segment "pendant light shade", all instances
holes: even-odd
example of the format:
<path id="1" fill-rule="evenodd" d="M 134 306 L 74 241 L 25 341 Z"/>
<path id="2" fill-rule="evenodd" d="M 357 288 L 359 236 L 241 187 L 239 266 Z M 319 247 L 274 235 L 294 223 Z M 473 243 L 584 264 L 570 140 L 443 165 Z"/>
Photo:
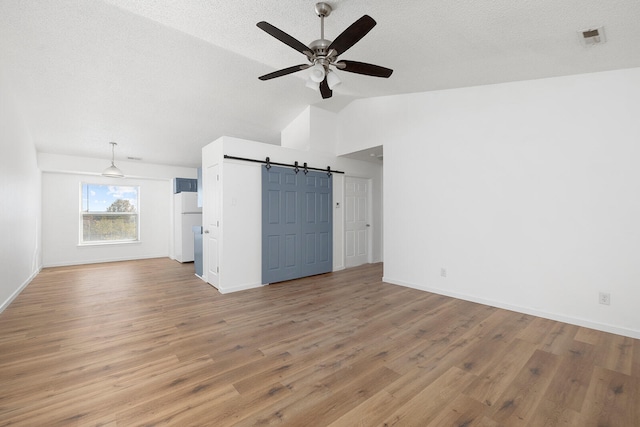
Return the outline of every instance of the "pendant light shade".
<path id="1" fill-rule="evenodd" d="M 312 80 L 310 76 L 309 77 L 306 82 L 306 87 L 307 87 L 316 91 L 319 91 L 319 83 Z"/>
<path id="2" fill-rule="evenodd" d="M 310 68 L 311 72 L 310 73 L 310 77 L 314 82 L 319 83 L 323 81 L 325 77 L 325 69 L 323 65 L 319 63 L 317 63 L 311 67 Z"/>
<path id="3" fill-rule="evenodd" d="M 117 143 L 113 142 L 110 142 L 110 143 L 112 147 L 112 156 L 111 165 L 102 172 L 102 176 L 116 178 L 123 178 L 124 174 L 115 166 L 114 161 L 114 150 Z"/>
<path id="4" fill-rule="evenodd" d="M 335 86 L 341 84 L 341 80 L 340 79 L 336 73 L 330 70 L 327 74 L 326 79 L 327 77 L 327 83 L 330 89 L 333 90 Z"/>

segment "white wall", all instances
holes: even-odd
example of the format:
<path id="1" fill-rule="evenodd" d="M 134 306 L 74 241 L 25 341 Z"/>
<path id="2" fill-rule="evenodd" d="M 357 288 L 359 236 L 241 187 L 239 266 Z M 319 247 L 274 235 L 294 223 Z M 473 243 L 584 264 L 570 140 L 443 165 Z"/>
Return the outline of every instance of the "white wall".
<path id="1" fill-rule="evenodd" d="M 640 285 L 640 167 L 640 68 L 627 70 L 355 101 L 340 116 L 339 144 L 346 152 L 384 144 L 384 205 L 385 277 L 386 281 L 640 338 Z M 611 306 L 598 304 L 598 291 L 611 292 Z M 441 268 L 447 269 L 447 277 L 441 277 Z"/>
<path id="2" fill-rule="evenodd" d="M 304 151 L 308 151 L 311 147 L 311 137 L 310 133 L 311 125 L 311 106 L 307 106 L 285 129 L 281 130 L 281 146 L 284 147 Z"/>
<path id="3" fill-rule="evenodd" d="M 311 148 L 316 152 L 323 153 L 332 157 L 337 155 L 336 151 L 337 137 L 337 114 L 314 106 L 310 106 L 311 117 L 310 126 L 310 130 Z"/>
<path id="4" fill-rule="evenodd" d="M 38 163 L 42 171 L 42 207 L 43 225 L 42 229 L 43 263 L 45 267 L 171 256 L 173 236 L 173 209 L 172 178 L 177 176 L 188 178 L 196 178 L 196 169 L 129 162 L 115 162 L 126 175 L 123 179 L 106 178 L 98 175 L 108 164 L 108 160 L 84 158 L 38 153 Z M 104 184 L 139 186 L 140 236 L 140 242 L 103 245 L 79 245 L 80 197 L 81 182 Z"/>
<path id="5" fill-rule="evenodd" d="M 218 289 L 224 293 L 261 286 L 261 164 L 228 159 L 221 162 L 221 176 L 220 180 L 222 200 L 219 256 L 220 270 Z M 290 163 L 297 161 L 301 164 L 307 162 L 310 167 L 324 168 L 329 165 L 334 170 L 340 170 L 356 176 L 370 177 L 377 187 L 376 197 L 380 197 L 381 179 L 381 170 L 380 165 L 316 153 L 298 150 L 228 137 L 224 137 L 203 148 L 203 170 L 206 170 L 207 162 L 214 162 L 224 155 L 257 159 L 264 159 L 269 156 L 273 162 Z M 334 271 L 344 269 L 344 246 L 343 207 L 335 208 L 335 203 L 340 201 L 340 206 L 344 206 L 344 175 L 334 174 L 334 230 L 333 241 Z M 378 242 L 381 240 L 381 226 L 371 230 Z M 380 261 L 380 247 L 374 254 L 374 262 Z M 206 199 L 203 208 L 203 216 L 207 216 L 208 203 Z"/>
<path id="6" fill-rule="evenodd" d="M 37 167 L 35 147 L 20 110 L 19 101 L 15 98 L 8 80 L 0 72 L 0 148 L 0 312 L 4 310 L 9 304 L 41 269 L 40 213 L 40 173 Z"/>
<path id="7" fill-rule="evenodd" d="M 281 143 L 282 147 L 322 154 L 332 157 L 336 157 L 337 125 L 338 117 L 336 113 L 325 110 L 311 105 L 306 108 L 281 132 Z"/>

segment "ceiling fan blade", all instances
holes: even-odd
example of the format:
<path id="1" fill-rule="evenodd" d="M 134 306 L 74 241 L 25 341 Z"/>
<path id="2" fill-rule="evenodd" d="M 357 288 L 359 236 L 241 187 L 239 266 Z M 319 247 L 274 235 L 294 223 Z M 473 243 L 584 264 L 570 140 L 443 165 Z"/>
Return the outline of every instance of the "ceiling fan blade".
<path id="1" fill-rule="evenodd" d="M 376 25 L 376 21 L 368 15 L 364 15 L 345 30 L 331 43 L 326 51 L 335 50 L 339 56 L 350 48 L 361 39 Z"/>
<path id="2" fill-rule="evenodd" d="M 360 62 L 345 60 L 341 60 L 335 64 L 338 69 L 344 71 L 378 77 L 386 78 L 390 77 L 394 70 L 377 65 Z"/>
<path id="3" fill-rule="evenodd" d="M 283 76 L 299 71 L 309 68 L 311 64 L 300 64 L 302 65 L 297 65 L 283 69 L 272 72 L 259 77 L 259 79 L 263 81 Z"/>
<path id="4" fill-rule="evenodd" d="M 308 46 L 305 45 L 301 42 L 274 26 L 264 21 L 261 21 L 256 24 L 258 27 L 272 36 L 296 50 L 302 53 L 307 56 L 311 56 L 312 54 Z"/>
<path id="5" fill-rule="evenodd" d="M 331 98 L 332 96 L 332 90 L 329 88 L 326 76 L 323 81 L 320 83 L 319 88 L 323 99 Z"/>

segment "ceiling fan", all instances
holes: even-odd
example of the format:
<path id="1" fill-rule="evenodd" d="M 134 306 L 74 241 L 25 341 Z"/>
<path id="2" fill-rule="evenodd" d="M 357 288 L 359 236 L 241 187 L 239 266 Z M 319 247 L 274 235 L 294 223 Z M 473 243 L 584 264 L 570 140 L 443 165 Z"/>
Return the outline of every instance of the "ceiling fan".
<path id="1" fill-rule="evenodd" d="M 334 67 L 339 70 L 371 76 L 387 78 L 393 73 L 392 69 L 367 63 L 347 60 L 338 60 L 338 56 L 344 53 L 361 39 L 376 25 L 376 21 L 368 15 L 363 16 L 351 25 L 332 41 L 325 39 L 324 34 L 324 18 L 330 15 L 332 8 L 328 3 L 320 2 L 315 5 L 316 14 L 321 18 L 321 38 L 312 42 L 307 46 L 283 31 L 264 21 L 257 23 L 258 27 L 277 39 L 303 54 L 307 57 L 309 64 L 300 64 L 260 76 L 259 79 L 264 81 L 283 76 L 310 68 L 311 72 L 307 86 L 319 89 L 323 99 L 330 98 L 334 87 L 340 83 L 340 79 L 330 67 Z"/>

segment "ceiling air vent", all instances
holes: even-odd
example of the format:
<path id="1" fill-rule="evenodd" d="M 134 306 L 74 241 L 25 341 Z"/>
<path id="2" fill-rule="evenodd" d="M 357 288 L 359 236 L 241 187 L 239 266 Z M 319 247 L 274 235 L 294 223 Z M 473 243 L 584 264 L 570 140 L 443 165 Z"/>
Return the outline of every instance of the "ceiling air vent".
<path id="1" fill-rule="evenodd" d="M 596 27 L 598 28 L 586 29 L 578 32 L 581 43 L 585 46 L 591 46 L 601 44 L 606 42 L 605 34 L 604 31 L 604 27 Z"/>

